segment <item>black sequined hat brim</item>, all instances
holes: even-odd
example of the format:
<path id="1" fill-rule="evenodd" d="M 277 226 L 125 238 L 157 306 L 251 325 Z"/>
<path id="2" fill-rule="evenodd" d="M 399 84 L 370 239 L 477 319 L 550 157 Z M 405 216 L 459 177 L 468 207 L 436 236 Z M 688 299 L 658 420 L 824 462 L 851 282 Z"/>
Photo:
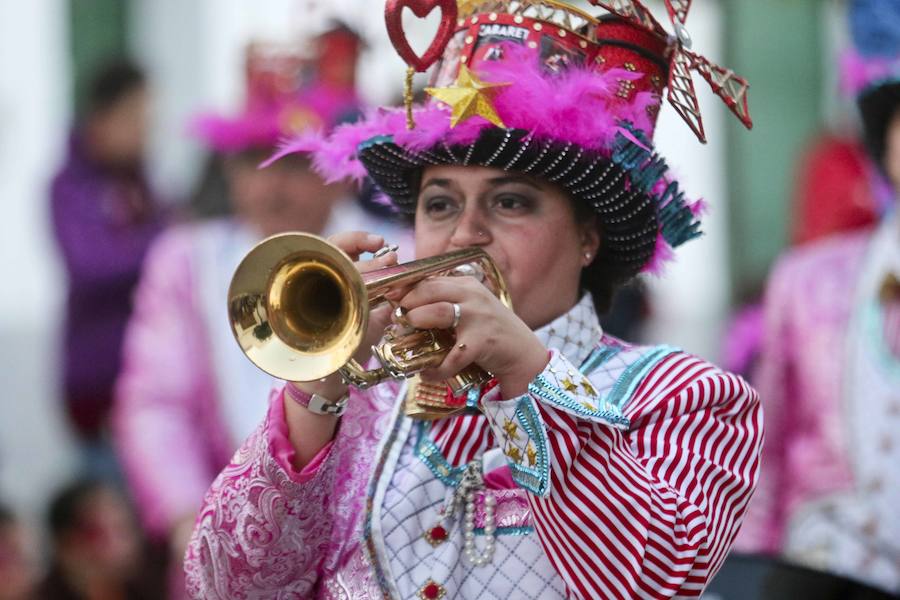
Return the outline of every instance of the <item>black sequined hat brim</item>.
<path id="1" fill-rule="evenodd" d="M 628 169 L 612 159 L 574 144 L 535 139 L 523 130 L 513 129 L 485 128 L 473 143 L 466 146 L 439 145 L 423 151 L 414 151 L 397 145 L 390 136 L 380 136 L 363 143 L 358 150 L 358 158 L 374 182 L 395 204 L 401 212 L 414 213 L 422 169 L 432 165 L 482 166 L 523 173 L 558 185 L 576 201 L 592 208 L 598 215 L 602 238 L 601 259 L 613 262 L 632 274 L 637 274 L 654 255 L 660 228 L 658 217 L 658 202 L 646 186 L 636 185 Z"/>

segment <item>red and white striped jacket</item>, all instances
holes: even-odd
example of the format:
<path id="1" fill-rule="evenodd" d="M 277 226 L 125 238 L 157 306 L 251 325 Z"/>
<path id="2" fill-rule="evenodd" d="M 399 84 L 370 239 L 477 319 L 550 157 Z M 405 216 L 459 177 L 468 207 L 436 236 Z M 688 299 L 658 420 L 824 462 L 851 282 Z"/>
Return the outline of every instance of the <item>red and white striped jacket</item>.
<path id="1" fill-rule="evenodd" d="M 483 414 L 469 414 L 419 426 L 400 413 L 397 385 L 382 385 L 366 392 L 353 392 L 335 440 L 303 471 L 293 469 L 280 392 L 274 394 L 269 417 L 210 489 L 188 552 L 186 566 L 190 591 L 196 598 L 522 598 L 675 598 L 699 596 L 724 559 L 736 535 L 756 481 L 762 436 L 762 415 L 756 394 L 743 380 L 693 356 L 668 347 L 634 347 L 605 336 L 596 347 L 564 353 L 552 349 L 550 364 L 521 397 L 504 400 L 496 387 L 480 399 Z M 470 462 L 484 460 L 485 472 L 497 466 L 497 455 L 505 459 L 511 485 L 491 483 L 502 467 L 484 475 L 487 488 L 478 492 L 476 526 L 483 526 L 483 497 L 497 497 L 498 541 L 494 563 L 479 570 L 464 561 L 462 523 L 441 513 L 462 469 Z"/>

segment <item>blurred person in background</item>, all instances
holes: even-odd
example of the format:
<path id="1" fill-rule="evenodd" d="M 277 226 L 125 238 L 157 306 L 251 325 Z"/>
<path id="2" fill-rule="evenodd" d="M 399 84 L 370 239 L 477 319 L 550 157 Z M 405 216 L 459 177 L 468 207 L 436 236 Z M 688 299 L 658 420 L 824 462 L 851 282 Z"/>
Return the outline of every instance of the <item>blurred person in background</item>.
<path id="1" fill-rule="evenodd" d="M 163 226 L 163 213 L 144 175 L 143 164 L 150 96 L 143 71 L 128 63 L 114 63 L 99 71 L 90 85 L 86 114 L 70 136 L 68 157 L 51 184 L 51 203 L 53 228 L 68 276 L 68 287 L 63 354 L 63 384 L 66 409 L 72 424 L 87 448 L 87 471 L 97 475 L 108 475 L 116 471 L 114 458 L 104 438 L 115 377 L 119 370 L 122 338 L 132 307 L 131 298 L 147 249 Z"/>
<path id="2" fill-rule="evenodd" d="M 159 590 L 144 581 L 150 573 L 142 553 L 142 539 L 130 507 L 124 497 L 115 487 L 97 480 L 88 479 L 75 482 L 59 492 L 50 504 L 47 520 L 52 546 L 52 563 L 50 571 L 40 586 L 36 597 L 45 600 L 147 600 L 159 598 Z"/>
<path id="3" fill-rule="evenodd" d="M 20 521 L 10 509 L 0 504 L 0 600 L 31 600 L 36 598 L 35 592 L 39 576 L 36 550 L 35 545 L 36 541 L 22 521 Z"/>
<path id="4" fill-rule="evenodd" d="M 737 545 L 743 550 L 783 556 L 790 561 L 862 581 L 893 595 L 900 593 L 900 417 L 900 227 L 895 205 L 874 229 L 839 235 L 792 250 L 777 263 L 769 282 L 765 304 L 765 333 L 757 383 L 765 407 L 768 433 L 759 487 Z M 900 187 L 900 4 L 887 0 L 855 0 L 850 3 L 850 24 L 856 49 L 855 64 L 859 106 L 868 151 L 895 193 Z"/>
<path id="5" fill-rule="evenodd" d="M 879 221 L 881 207 L 873 189 L 873 168 L 860 134 L 831 132 L 826 131 L 818 135 L 809 145 L 801 158 L 795 181 L 791 236 L 791 245 L 801 245 L 840 233 L 870 228 Z"/>
<path id="6" fill-rule="evenodd" d="M 883 211 L 883 191 L 876 173 L 877 169 L 866 150 L 854 115 L 849 116 L 838 128 L 822 130 L 810 141 L 797 161 L 790 205 L 790 247 L 810 243 L 835 234 L 873 228 Z M 764 327 L 763 292 L 765 282 L 754 278 L 739 289 L 739 306 L 729 324 L 724 340 L 722 360 L 723 366 L 753 381 L 761 350 Z M 854 79 L 857 73 L 851 53 L 842 62 L 841 101 L 855 101 Z"/>
<path id="7" fill-rule="evenodd" d="M 333 104 L 329 93 L 320 95 L 318 85 L 298 90 L 304 63 L 294 49 L 256 44 L 247 49 L 247 97 L 243 111 L 234 117 L 203 116 L 194 123 L 193 131 L 221 157 L 222 173 L 231 215 L 171 228 L 152 246 L 136 296 L 136 309 L 126 336 L 123 369 L 116 388 L 115 431 L 116 445 L 147 533 L 169 545 L 172 577 L 170 597 L 183 595 L 182 558 L 195 516 L 207 487 L 266 412 L 264 399 L 272 386 L 272 379 L 246 360 L 234 340 L 229 324 L 226 299 L 230 280 L 241 258 L 262 238 L 278 233 L 297 230 L 323 235 L 348 228 L 400 232 L 366 213 L 344 184 L 328 184 L 312 170 L 310 160 L 297 156 L 262 170 L 258 166 L 276 150 L 280 138 L 308 130 L 326 130 L 360 109 L 357 104 L 351 112 L 349 103 Z"/>

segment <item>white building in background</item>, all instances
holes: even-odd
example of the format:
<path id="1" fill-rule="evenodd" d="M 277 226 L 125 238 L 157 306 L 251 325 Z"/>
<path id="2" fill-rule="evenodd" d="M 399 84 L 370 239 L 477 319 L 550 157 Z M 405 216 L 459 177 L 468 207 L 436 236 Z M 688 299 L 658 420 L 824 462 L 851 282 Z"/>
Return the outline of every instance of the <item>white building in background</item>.
<path id="1" fill-rule="evenodd" d="M 0 221 L 0 497 L 32 518 L 40 516 L 46 496 L 70 473 L 73 463 L 67 429 L 57 408 L 57 341 L 63 287 L 50 227 L 47 191 L 50 177 L 62 158 L 69 128 L 71 79 L 68 49 L 68 18 L 66 0 L 4 1 L 0 3 L 0 205 L 2 209 Z"/>

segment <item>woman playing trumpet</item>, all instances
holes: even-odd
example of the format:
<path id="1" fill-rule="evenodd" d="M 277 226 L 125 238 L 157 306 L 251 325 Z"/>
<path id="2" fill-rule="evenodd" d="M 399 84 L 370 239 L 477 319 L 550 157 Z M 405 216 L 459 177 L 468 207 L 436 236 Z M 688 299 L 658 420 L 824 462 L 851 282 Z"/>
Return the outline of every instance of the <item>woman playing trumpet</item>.
<path id="1" fill-rule="evenodd" d="M 755 484 L 763 426 L 756 395 L 743 380 L 672 347 L 635 347 L 603 334 L 597 319 L 616 287 L 641 271 L 654 268 L 674 247 L 698 234 L 695 214 L 648 146 L 673 40 L 622 18 L 597 19 L 556 2 L 557 12 L 530 13 L 536 2 L 523 2 L 501 15 L 471 8 L 449 46 L 431 94 L 437 100 L 414 111 L 415 127 L 409 131 L 404 111 L 382 111 L 325 139 L 304 138 L 285 151 L 310 151 L 330 177 L 369 174 L 399 210 L 414 214 L 416 255 L 425 258 L 472 246 L 484 249 L 501 271 L 512 300 L 512 310 L 475 277 L 432 277 L 396 293 L 397 311 L 374 312 L 369 321 L 368 341 L 375 341 L 391 317 L 415 328 L 453 330 L 456 339 L 441 365 L 420 374 L 426 382 L 441 382 L 474 363 L 493 378 L 459 398 L 446 390 L 446 403 L 457 411 L 434 422 L 407 417 L 412 386 L 392 381 L 363 390 L 346 386 L 338 375 L 311 383 L 289 383 L 274 393 L 268 417 L 209 491 L 186 558 L 189 587 L 197 598 L 614 598 L 698 596 L 726 557 Z M 384 246 L 379 236 L 347 232 L 330 240 L 355 260 Z M 362 272 L 394 264 L 396 256 L 389 252 L 356 264 Z"/>

